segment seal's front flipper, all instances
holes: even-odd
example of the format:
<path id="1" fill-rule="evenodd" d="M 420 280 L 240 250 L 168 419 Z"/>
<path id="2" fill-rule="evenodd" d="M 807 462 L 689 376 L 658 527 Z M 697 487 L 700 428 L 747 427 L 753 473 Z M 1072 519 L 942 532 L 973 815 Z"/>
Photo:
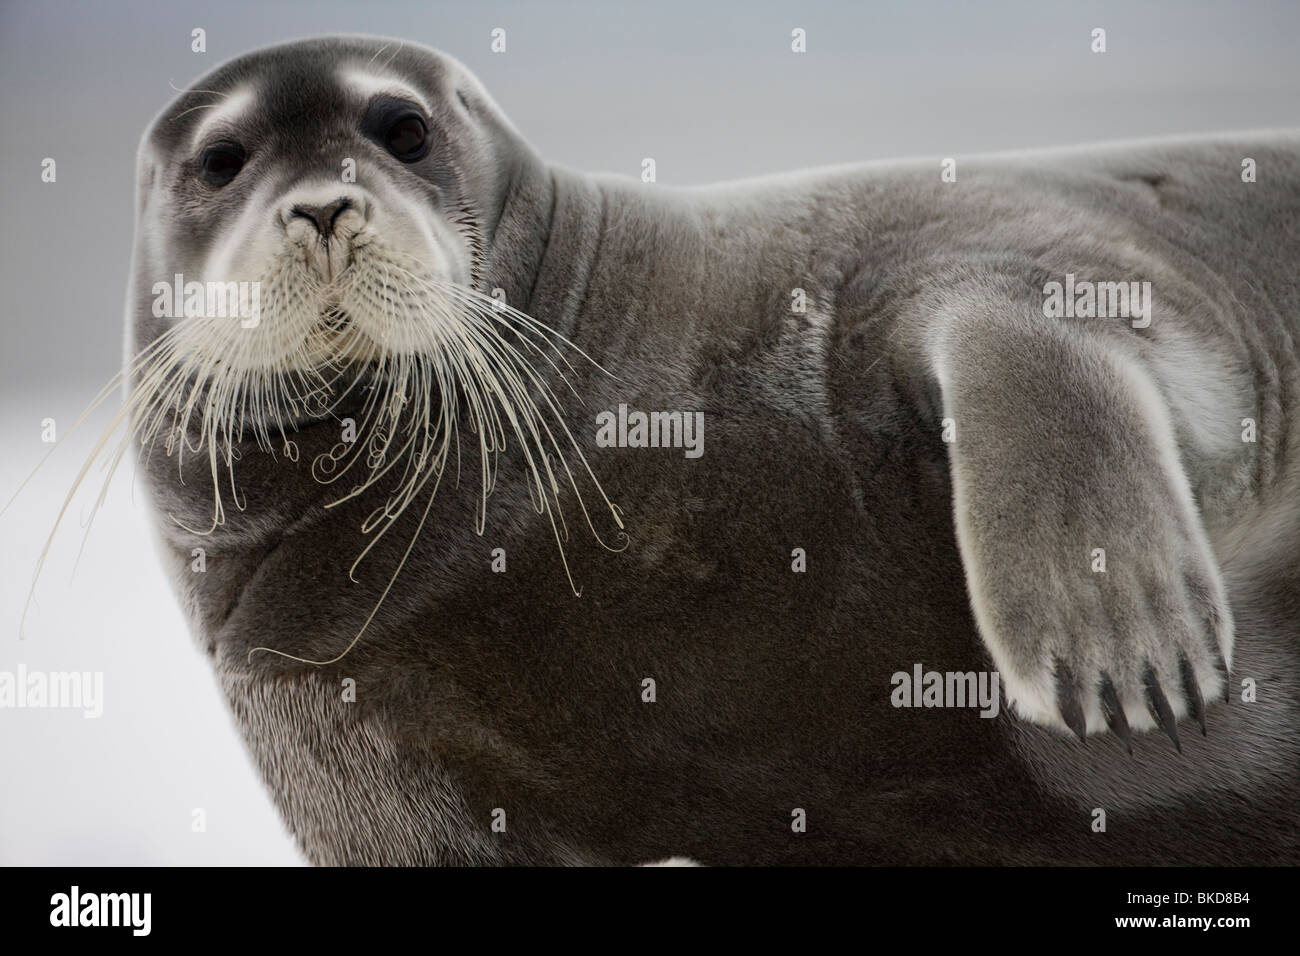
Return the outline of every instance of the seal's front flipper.
<path id="1" fill-rule="evenodd" d="M 1181 749 L 1176 722 L 1189 714 L 1205 729 L 1205 702 L 1226 691 L 1233 625 L 1224 586 L 1180 461 L 1166 404 L 1121 332 L 1044 320 L 1025 311 L 1016 318 L 951 318 L 931 328 L 926 352 L 946 417 L 957 535 L 974 615 L 1017 713 L 1031 720 L 1069 730 L 1081 737 L 1108 728 L 1128 743 L 1130 731 L 1161 727 Z"/>

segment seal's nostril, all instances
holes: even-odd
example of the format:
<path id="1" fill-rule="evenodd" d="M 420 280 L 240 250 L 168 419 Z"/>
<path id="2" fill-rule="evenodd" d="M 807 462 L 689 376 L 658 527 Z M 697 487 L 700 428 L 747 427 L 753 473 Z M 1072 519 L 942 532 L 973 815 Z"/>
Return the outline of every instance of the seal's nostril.
<path id="1" fill-rule="evenodd" d="M 330 216 L 329 221 L 331 231 L 339 216 L 344 212 L 352 208 L 352 202 L 345 197 L 336 201 L 333 205 L 336 207 Z"/>

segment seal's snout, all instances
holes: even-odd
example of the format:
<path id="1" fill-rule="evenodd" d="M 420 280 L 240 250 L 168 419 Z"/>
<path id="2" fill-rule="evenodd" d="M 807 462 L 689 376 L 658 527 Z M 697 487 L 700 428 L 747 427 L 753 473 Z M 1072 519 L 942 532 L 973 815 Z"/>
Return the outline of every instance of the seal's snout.
<path id="1" fill-rule="evenodd" d="M 322 205 L 298 204 L 291 207 L 289 211 L 290 218 L 302 218 L 307 219 L 316 226 L 318 233 L 327 240 L 333 234 L 336 221 L 339 215 L 352 207 L 352 201 L 347 197 L 341 197 L 333 201 Z"/>
<path id="2" fill-rule="evenodd" d="M 295 189 L 283 198 L 279 205 L 277 218 L 288 242 L 304 249 L 306 266 L 326 283 L 333 281 L 351 262 L 355 239 L 370 220 L 371 202 L 357 190 L 342 192 L 335 186 L 327 189 L 321 187 Z"/>

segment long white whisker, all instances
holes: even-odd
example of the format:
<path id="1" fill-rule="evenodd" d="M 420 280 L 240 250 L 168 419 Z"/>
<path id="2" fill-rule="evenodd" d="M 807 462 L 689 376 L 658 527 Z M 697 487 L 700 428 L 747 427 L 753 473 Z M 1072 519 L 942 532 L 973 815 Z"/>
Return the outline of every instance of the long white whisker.
<path id="1" fill-rule="evenodd" d="M 205 529 L 176 514 L 170 519 L 194 535 L 208 535 L 226 523 L 226 500 L 242 511 L 247 506 L 236 480 L 237 463 L 248 448 L 298 461 L 296 433 L 305 421 L 339 421 L 343 403 L 367 382 L 348 412 L 356 433 L 312 458 L 310 476 L 324 486 L 353 475 L 326 507 L 332 510 L 383 485 L 388 490 L 359 526 L 368 539 L 348 571 L 353 582 L 359 565 L 422 494 L 428 496 L 410 541 L 360 630 L 335 658 L 310 664 L 334 664 L 355 647 L 393 588 L 425 526 L 454 452 L 454 484 L 460 485 L 463 439 L 473 434 L 479 458 L 474 532 L 483 534 L 501 462 L 512 440 L 518 447 L 530 507 L 550 524 L 572 592 L 579 595 L 564 548 L 569 536 L 562 498 L 571 491 L 596 542 L 609 550 L 584 499 L 583 485 L 594 487 L 627 546 L 621 510 L 610 501 L 567 423 L 551 383 L 557 381 L 581 405 L 575 355 L 603 376 L 611 374 L 573 342 L 536 318 L 468 287 L 435 277 L 433 269 L 372 239 L 355 251 L 354 262 L 332 290 L 334 306 L 323 309 L 324 291 L 295 259 L 279 259 L 266 274 L 263 323 L 251 332 L 236 322 L 206 318 L 185 319 L 158 337 L 99 393 L 79 424 L 125 379 L 132 388 L 77 476 L 36 565 L 38 577 L 55 533 L 92 462 L 102 457 L 109 437 L 126 423 L 127 433 L 108 464 L 106 477 L 87 522 L 87 535 L 128 446 L 137 443 L 140 463 L 157 450 L 176 458 L 177 481 L 185 483 L 187 454 L 199 457 L 211 483 L 212 513 Z M 292 657 L 271 648 L 253 649 Z"/>

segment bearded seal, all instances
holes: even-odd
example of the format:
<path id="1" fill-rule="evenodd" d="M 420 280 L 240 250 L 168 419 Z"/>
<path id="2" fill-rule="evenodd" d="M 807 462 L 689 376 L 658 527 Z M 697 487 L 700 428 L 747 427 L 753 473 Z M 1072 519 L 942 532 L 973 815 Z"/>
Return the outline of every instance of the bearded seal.
<path id="1" fill-rule="evenodd" d="M 154 509 L 161 554 L 273 798 L 309 860 L 318 864 L 626 864 L 685 857 L 700 863 L 1300 863 L 1298 684 L 1300 332 L 1300 138 L 1279 133 L 962 161 L 954 182 L 933 161 L 834 168 L 708 188 L 679 188 L 582 174 L 543 163 L 472 75 L 450 57 L 412 44 L 361 37 L 306 40 L 256 51 L 223 65 L 174 98 L 146 133 L 139 155 L 138 226 L 129 299 L 129 420 Z M 172 279 L 258 287 L 256 315 L 169 315 L 157 305 Z M 933 707 L 961 679 L 906 692 L 898 678 L 930 670 L 998 679 L 1014 708 Z M 1135 315 L 1095 317 L 1071 287 L 1068 314 L 1051 314 L 1065 286 L 1131 283 Z M 679 421 L 707 427 L 699 455 L 672 446 Z"/>

